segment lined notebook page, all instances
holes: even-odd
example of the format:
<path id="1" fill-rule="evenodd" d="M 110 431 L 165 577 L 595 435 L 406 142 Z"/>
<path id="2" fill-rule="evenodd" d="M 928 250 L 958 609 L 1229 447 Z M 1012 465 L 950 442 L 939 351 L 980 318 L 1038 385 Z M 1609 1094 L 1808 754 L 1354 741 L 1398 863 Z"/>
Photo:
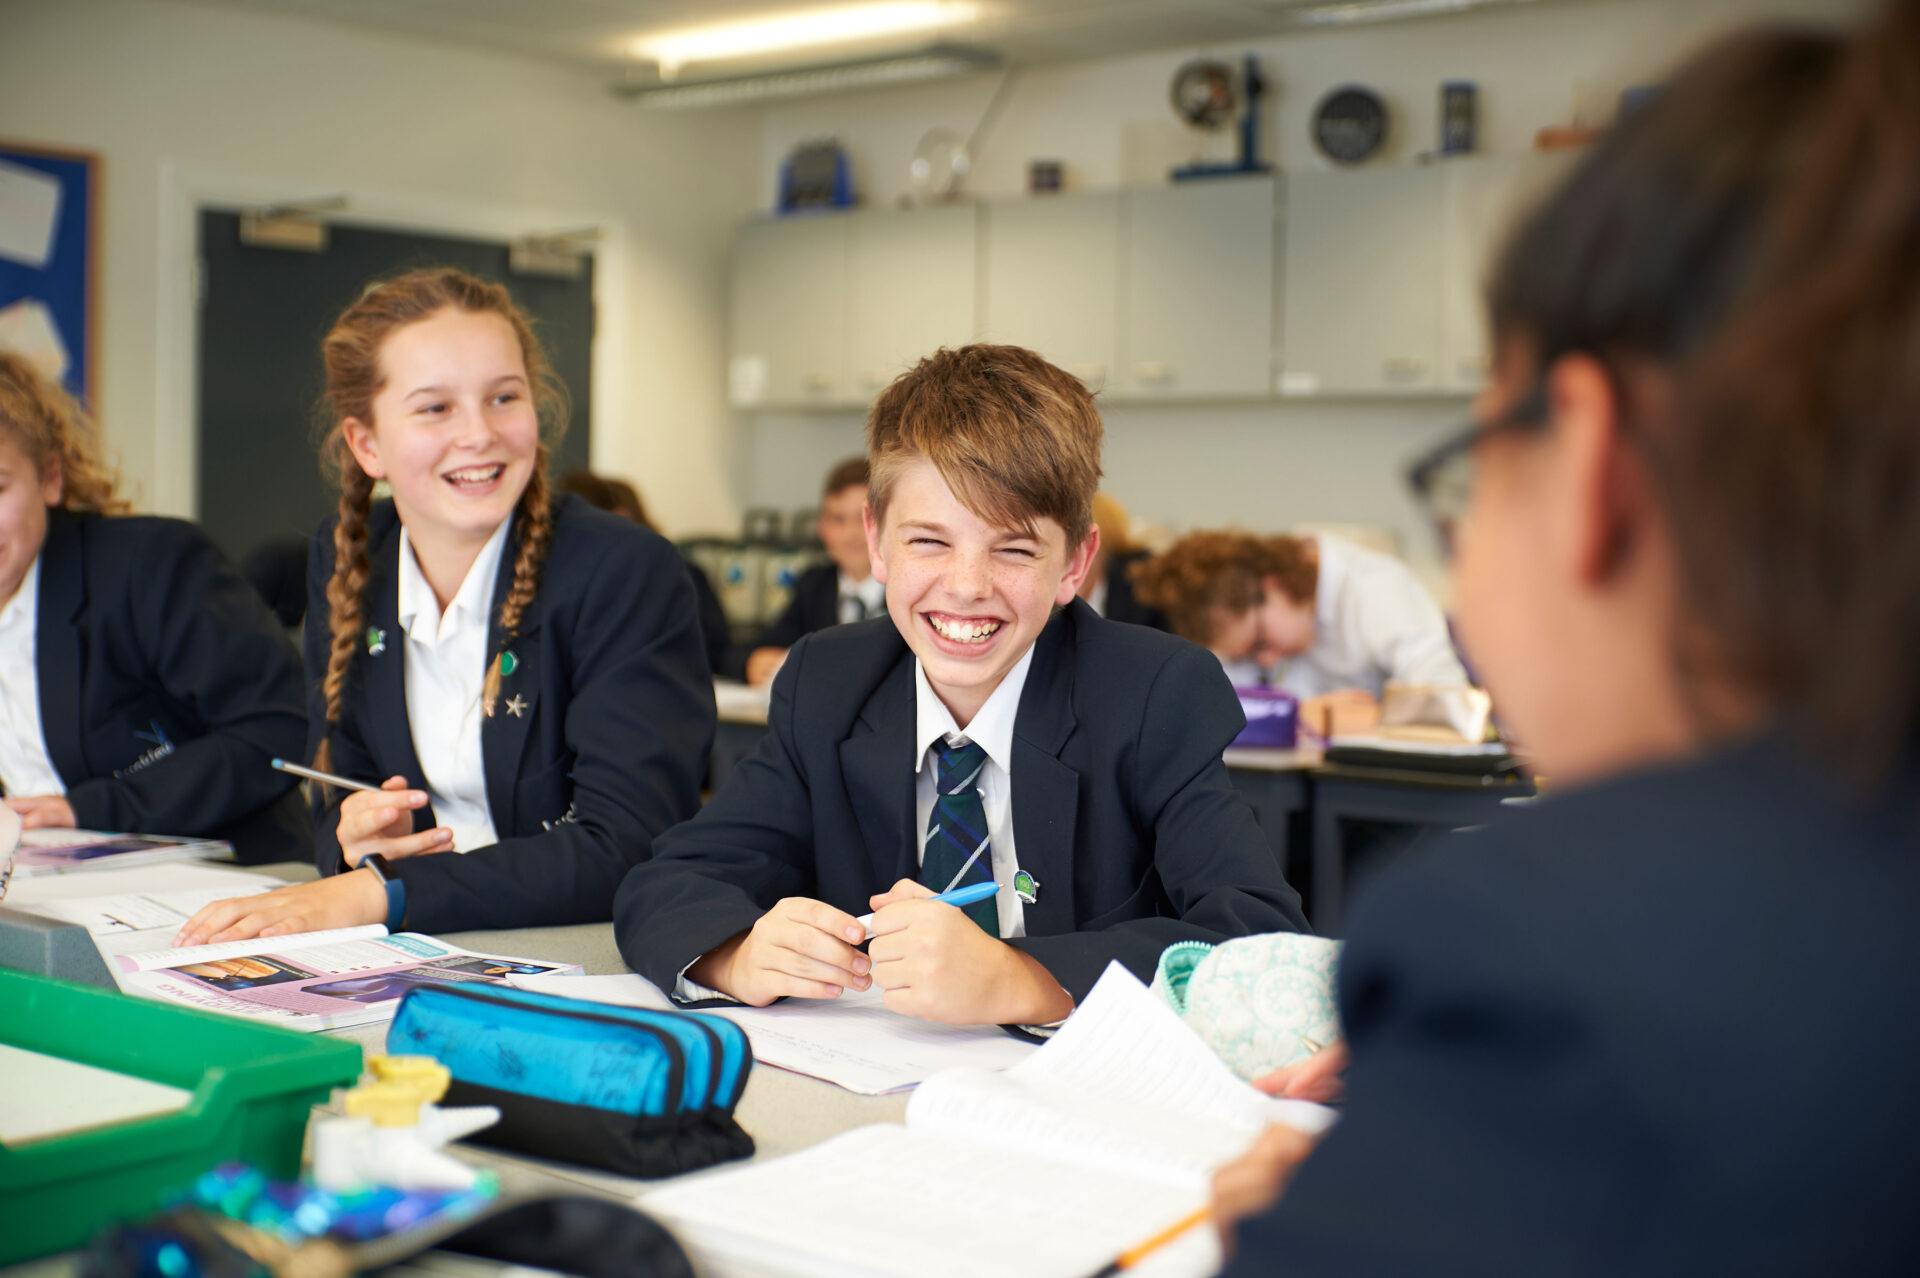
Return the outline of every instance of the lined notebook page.
<path id="1" fill-rule="evenodd" d="M 1065 1165 L 1036 1157 L 1012 1158 L 990 1147 L 887 1125 L 859 1128 L 796 1155 L 685 1181 L 641 1196 L 642 1207 L 666 1218 L 699 1260 L 713 1272 L 818 1275 L 822 1278 L 910 1274 L 923 1278 L 1067 1278 L 1094 1272 L 1123 1250 L 1202 1205 L 1204 1197 L 1100 1169 Z M 1220 1262 L 1211 1229 L 1198 1228 L 1157 1258 L 1152 1272 L 1171 1276 L 1212 1274 Z"/>
<path id="2" fill-rule="evenodd" d="M 186 1107 L 194 1097 L 192 1091 L 0 1043 L 0 1143 L 12 1145 L 64 1135 L 88 1129 L 176 1112 Z"/>

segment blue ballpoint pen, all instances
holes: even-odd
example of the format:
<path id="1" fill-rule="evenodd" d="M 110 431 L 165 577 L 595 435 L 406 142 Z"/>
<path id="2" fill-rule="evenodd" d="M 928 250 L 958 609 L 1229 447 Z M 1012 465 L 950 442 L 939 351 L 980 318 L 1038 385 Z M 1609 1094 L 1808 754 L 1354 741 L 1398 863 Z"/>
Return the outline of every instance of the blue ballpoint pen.
<path id="1" fill-rule="evenodd" d="M 986 882 L 971 885 L 935 895 L 931 901 L 962 907 L 987 899 L 999 891 L 999 883 Z M 872 928 L 874 915 L 870 913 L 856 919 L 866 930 L 866 939 L 872 939 L 874 935 Z"/>

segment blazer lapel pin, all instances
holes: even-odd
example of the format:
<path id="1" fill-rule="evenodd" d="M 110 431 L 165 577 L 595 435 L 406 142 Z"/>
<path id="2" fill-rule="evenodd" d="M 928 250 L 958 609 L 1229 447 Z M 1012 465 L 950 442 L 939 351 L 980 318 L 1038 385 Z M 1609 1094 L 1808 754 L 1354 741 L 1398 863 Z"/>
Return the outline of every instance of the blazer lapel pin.
<path id="1" fill-rule="evenodd" d="M 380 628 L 370 626 L 366 633 L 368 651 L 370 656 L 379 656 L 385 651 L 385 631 Z"/>
<path id="2" fill-rule="evenodd" d="M 1034 905 L 1041 884 L 1024 870 L 1017 872 L 1014 878 L 1014 889 L 1017 899 L 1024 905 Z"/>

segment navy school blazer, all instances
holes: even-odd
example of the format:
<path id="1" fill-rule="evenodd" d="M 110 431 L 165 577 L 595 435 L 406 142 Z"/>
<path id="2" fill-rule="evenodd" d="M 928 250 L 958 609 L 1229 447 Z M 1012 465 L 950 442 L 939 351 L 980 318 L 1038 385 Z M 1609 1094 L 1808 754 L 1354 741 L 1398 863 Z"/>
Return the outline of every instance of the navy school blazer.
<path id="1" fill-rule="evenodd" d="M 1909 762 L 1883 802 L 1863 804 L 1781 733 L 1564 793 L 1480 831 L 1450 836 L 1380 875 L 1355 904 L 1339 972 L 1340 1014 L 1352 1051 L 1344 1116 L 1302 1166 L 1275 1210 L 1242 1224 L 1229 1278 L 1277 1273 L 1395 1278 L 1403 1275 L 1752 1276 L 1920 1274 L 1920 1232 L 1912 1202 L 1920 1177 L 1920 1011 L 1920 769 Z"/>
<path id="2" fill-rule="evenodd" d="M 488 803 L 499 842 L 485 849 L 396 859 L 392 870 L 406 885 L 405 927 L 428 932 L 605 921 L 624 873 L 651 853 L 656 835 L 695 812 L 715 729 L 714 701 L 688 572 L 674 546 L 642 526 L 564 494 L 555 501 L 553 532 L 539 588 L 511 645 L 516 668 L 503 679 L 496 713 L 482 720 L 481 739 Z M 427 788 L 412 740 L 405 695 L 404 636 L 396 617 L 400 524 L 391 502 L 382 501 L 369 514 L 370 576 L 361 642 L 357 643 L 332 740 L 334 771 L 371 782 L 402 774 L 413 788 Z M 316 531 L 310 560 L 305 638 L 310 714 L 309 758 L 325 721 L 324 678 L 330 642 L 325 592 L 334 561 L 332 517 Z M 343 793 L 315 786 L 316 860 L 323 875 L 342 869 L 337 826 Z M 498 605 L 510 589 L 519 539 L 516 527 L 503 550 L 494 589 L 487 660 L 500 650 Z M 415 832 L 437 824 L 430 805 L 414 813 Z"/>
<path id="3" fill-rule="evenodd" d="M 1106 621 L 1077 599 L 1054 616 L 1038 639 L 1016 718 L 1011 775 L 1012 817 L 1020 866 L 1040 884 L 1036 901 L 1023 909 L 1028 936 L 1011 942 L 1039 960 L 1076 999 L 1083 998 L 1112 958 L 1148 980 L 1165 946 L 1181 940 L 1218 941 L 1251 933 L 1307 930 L 1296 893 L 1287 885 L 1251 810 L 1231 784 L 1221 754 L 1245 721 L 1217 660 L 1195 645 L 1162 633 Z M 916 720 L 913 655 L 888 617 L 820 631 L 795 645 L 773 686 L 768 736 L 696 817 L 660 838 L 652 860 L 633 869 L 620 889 L 615 918 L 620 951 L 635 970 L 669 991 L 687 964 L 751 925 L 782 897 L 810 896 L 859 915 L 871 896 L 918 874 L 913 740 Z"/>
<path id="4" fill-rule="evenodd" d="M 270 768 L 269 759 L 299 748 L 306 731 L 297 654 L 258 596 L 196 525 L 169 518 L 101 515 L 51 508 L 41 553 L 36 625 L 36 669 L 44 739 L 80 828 L 227 838 L 246 862 L 303 860 L 311 854 L 311 831 L 290 778 Z"/>

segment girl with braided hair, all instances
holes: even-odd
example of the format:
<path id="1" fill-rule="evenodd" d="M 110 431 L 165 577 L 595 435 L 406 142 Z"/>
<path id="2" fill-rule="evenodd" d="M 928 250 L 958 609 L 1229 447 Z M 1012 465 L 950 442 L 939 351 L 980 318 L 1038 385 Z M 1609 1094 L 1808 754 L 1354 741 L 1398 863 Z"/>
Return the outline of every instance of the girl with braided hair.
<path id="1" fill-rule="evenodd" d="M 384 784 L 380 791 L 346 793 L 315 786 L 317 882 L 207 906 L 180 933 L 185 944 L 380 922 L 428 932 L 605 921 L 625 870 L 650 855 L 654 837 L 695 811 L 716 721 L 692 587 L 677 551 L 655 532 L 549 489 L 547 438 L 564 427 L 566 399 L 526 321 L 501 286 L 451 269 L 417 271 L 371 288 L 345 311 L 323 342 L 331 426 L 323 448 L 342 485 L 338 511 L 316 533 L 310 564 L 306 643 L 310 755 L 321 769 Z"/>

